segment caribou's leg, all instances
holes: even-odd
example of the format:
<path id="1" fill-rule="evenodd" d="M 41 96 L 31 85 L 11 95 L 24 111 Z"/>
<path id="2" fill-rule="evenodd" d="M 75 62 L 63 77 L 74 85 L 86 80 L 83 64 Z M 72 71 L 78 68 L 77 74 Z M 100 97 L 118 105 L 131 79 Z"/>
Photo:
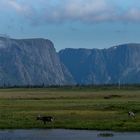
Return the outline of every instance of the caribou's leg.
<path id="1" fill-rule="evenodd" d="M 44 119 L 44 122 L 43 120 L 45 126 L 46 122 Z"/>

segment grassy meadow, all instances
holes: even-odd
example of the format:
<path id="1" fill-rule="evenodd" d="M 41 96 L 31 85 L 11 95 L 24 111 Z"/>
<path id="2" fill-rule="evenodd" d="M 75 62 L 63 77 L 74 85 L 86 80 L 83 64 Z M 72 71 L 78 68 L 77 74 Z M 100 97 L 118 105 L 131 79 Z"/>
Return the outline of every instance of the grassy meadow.
<path id="1" fill-rule="evenodd" d="M 103 130 L 126 131 L 140 131 L 140 87 L 133 87 L 118 89 L 117 87 L 111 88 L 105 88 L 96 87 L 98 88 L 90 87 L 76 87 L 72 88 L 68 87 L 66 88 L 18 88 L 4 89 L 0 89 L 0 129 L 15 129 L 28 128 L 26 129 L 35 128 L 53 128 L 86 129 Z M 47 123 L 45 126 L 41 121 L 37 121 L 36 118 L 38 114 L 45 115 L 54 116 L 56 120 L 52 123 Z M 134 118 L 129 118 L 127 111 L 134 111 L 137 116 Z"/>

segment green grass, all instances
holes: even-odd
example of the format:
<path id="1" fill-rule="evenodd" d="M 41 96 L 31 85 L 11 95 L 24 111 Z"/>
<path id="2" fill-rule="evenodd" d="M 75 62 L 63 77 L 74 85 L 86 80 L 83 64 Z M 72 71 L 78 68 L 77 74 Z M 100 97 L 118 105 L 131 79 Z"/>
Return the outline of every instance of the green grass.
<path id="1" fill-rule="evenodd" d="M 73 88 L 67 87 L 69 88 L 34 88 L 30 89 L 26 88 L 26 89 L 22 88 L 12 89 L 0 89 L 0 128 L 4 129 L 39 128 L 50 128 L 83 129 L 105 130 L 124 131 L 140 131 L 140 88 L 125 88 L 121 89 L 113 88 L 100 88 L 84 87 L 80 88 L 78 87 Z M 50 115 L 55 117 L 55 121 L 53 123 L 49 123 L 45 125 L 41 122 L 36 120 L 36 116 L 39 114 L 44 115 Z M 137 114 L 135 119 L 128 117 L 127 112 L 131 110 Z"/>

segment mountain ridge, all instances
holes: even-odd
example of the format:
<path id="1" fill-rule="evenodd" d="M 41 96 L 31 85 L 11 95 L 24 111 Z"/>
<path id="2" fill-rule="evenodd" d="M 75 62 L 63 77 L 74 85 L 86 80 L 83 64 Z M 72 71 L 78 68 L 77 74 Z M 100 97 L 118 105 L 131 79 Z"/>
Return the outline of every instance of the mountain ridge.
<path id="1" fill-rule="evenodd" d="M 111 47 L 106 49 L 81 49 L 83 48 L 77 49 L 66 49 L 62 50 L 59 52 L 60 60 L 64 63 L 71 73 L 78 84 L 111 84 L 118 83 L 120 80 L 122 84 L 136 83 L 140 83 L 139 71 L 140 67 L 140 44 L 136 43 L 128 43 L 130 44 L 125 44 Z"/>
<path id="2" fill-rule="evenodd" d="M 140 83 L 140 43 L 129 43 L 120 45 L 112 46 L 114 47 L 100 49 L 96 48 L 91 49 L 81 48 L 76 49 L 72 48 L 68 48 L 61 50 L 57 53 L 56 52 L 53 42 L 47 39 L 40 38 L 18 39 L 12 39 L 8 37 L 0 37 L 0 86 L 4 85 L 8 85 L 12 86 L 17 85 L 17 86 L 32 85 L 43 85 L 47 86 L 54 85 L 69 85 L 82 84 L 86 85 L 91 84 L 115 84 L 120 82 L 123 84 L 127 84 Z"/>

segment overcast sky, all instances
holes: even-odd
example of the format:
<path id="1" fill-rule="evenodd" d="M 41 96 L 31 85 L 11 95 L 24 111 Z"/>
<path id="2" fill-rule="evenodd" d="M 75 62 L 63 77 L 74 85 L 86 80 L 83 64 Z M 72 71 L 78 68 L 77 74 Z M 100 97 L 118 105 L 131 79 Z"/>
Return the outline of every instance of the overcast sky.
<path id="1" fill-rule="evenodd" d="M 53 41 L 57 50 L 65 48 L 104 48 L 124 43 L 140 43 L 140 0 L 0 0 L 0 34 L 7 34 L 14 38 L 47 38 Z"/>

